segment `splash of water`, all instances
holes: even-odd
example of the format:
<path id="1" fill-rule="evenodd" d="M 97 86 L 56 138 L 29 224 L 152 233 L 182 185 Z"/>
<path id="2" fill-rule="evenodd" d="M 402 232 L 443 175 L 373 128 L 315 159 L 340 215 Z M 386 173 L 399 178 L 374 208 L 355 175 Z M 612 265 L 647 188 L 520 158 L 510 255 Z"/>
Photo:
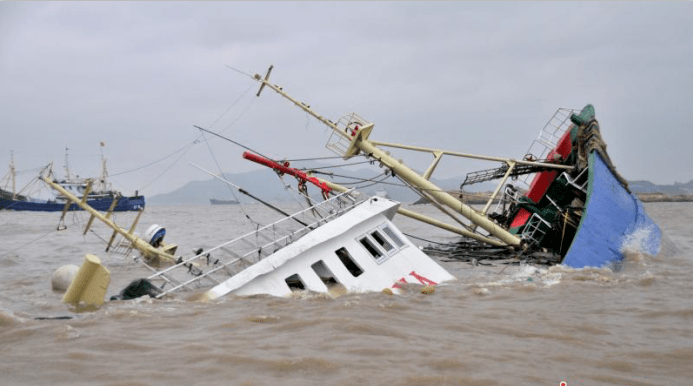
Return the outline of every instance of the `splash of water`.
<path id="1" fill-rule="evenodd" d="M 631 233 L 626 235 L 623 239 L 620 250 L 627 261 L 632 261 L 641 262 L 653 256 L 650 252 L 653 249 L 651 248 L 656 230 L 654 225 L 637 228 Z M 654 256 L 659 252 L 660 246 L 658 246 Z"/>

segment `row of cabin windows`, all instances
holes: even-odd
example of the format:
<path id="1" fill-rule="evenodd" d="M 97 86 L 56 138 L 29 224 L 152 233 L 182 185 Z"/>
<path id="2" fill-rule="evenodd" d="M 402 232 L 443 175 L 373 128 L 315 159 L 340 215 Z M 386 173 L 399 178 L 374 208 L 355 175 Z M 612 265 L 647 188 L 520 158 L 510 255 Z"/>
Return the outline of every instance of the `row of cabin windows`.
<path id="1" fill-rule="evenodd" d="M 325 264 L 323 260 L 320 260 L 312 265 L 311 267 L 316 274 L 328 288 L 339 283 L 335 276 Z M 361 275 L 363 271 L 356 263 L 346 249 L 343 247 L 335 251 L 335 253 L 339 259 L 352 276 L 357 277 Z M 303 290 L 305 289 L 305 285 L 298 274 L 294 274 L 285 279 L 286 283 L 292 291 Z"/>
<path id="2" fill-rule="evenodd" d="M 405 246 L 405 244 L 386 223 L 367 233 L 359 239 L 360 244 L 369 252 L 379 265 L 389 257 L 392 256 Z"/>
<path id="3" fill-rule="evenodd" d="M 395 233 L 386 223 L 373 230 L 359 239 L 360 244 L 371 254 L 378 264 L 380 264 L 405 246 L 404 242 Z M 364 272 L 353 259 L 346 248 L 342 247 L 335 251 L 340 261 L 353 277 L 358 277 Z M 310 266 L 313 270 L 328 288 L 339 283 L 336 278 L 322 260 L 321 260 Z M 305 290 L 305 286 L 298 273 L 285 278 L 286 283 L 292 291 L 301 290 Z"/>

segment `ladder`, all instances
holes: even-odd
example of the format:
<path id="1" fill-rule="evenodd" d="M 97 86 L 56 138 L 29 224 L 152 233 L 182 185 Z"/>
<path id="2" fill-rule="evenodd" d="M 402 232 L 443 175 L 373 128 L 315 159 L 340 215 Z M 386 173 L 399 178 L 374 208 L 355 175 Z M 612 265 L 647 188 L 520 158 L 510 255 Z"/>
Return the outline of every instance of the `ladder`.
<path id="1" fill-rule="evenodd" d="M 525 158 L 529 157 L 538 161 L 545 160 L 551 151 L 556 148 L 558 142 L 571 125 L 570 116 L 574 113 L 579 114 L 581 110 L 565 108 L 559 108 L 546 124 L 541 130 L 537 139 L 533 141 L 526 153 Z M 528 188 L 533 177 L 533 174 L 528 174 L 519 180 Z"/>
<path id="2" fill-rule="evenodd" d="M 508 165 L 504 163 L 501 167 L 497 168 L 482 170 L 468 173 L 466 176 L 465 181 L 461 184 L 460 189 L 467 185 L 503 178 L 508 170 Z M 509 175 L 509 177 L 516 177 L 522 175 L 534 173 L 549 169 L 548 167 L 544 167 L 532 165 L 517 164 Z"/>
<path id="3" fill-rule="evenodd" d="M 338 217 L 360 204 L 365 199 L 357 199 L 350 194 L 354 191 L 349 190 L 298 212 L 254 231 L 187 258 L 180 258 L 175 265 L 158 271 L 147 265 L 147 267 L 155 271 L 148 279 L 157 284 L 162 291 L 157 297 L 159 298 L 175 291 L 186 288 L 192 289 L 219 284 L 250 266 L 273 254 L 282 248 L 291 244 L 310 232 Z"/>

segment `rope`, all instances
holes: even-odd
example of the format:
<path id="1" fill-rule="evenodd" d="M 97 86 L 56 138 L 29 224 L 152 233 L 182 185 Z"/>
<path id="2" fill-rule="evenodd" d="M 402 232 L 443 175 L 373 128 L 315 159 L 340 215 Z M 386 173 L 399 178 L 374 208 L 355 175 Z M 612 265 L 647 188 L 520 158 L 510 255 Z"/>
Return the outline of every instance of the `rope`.
<path id="1" fill-rule="evenodd" d="M 314 158 L 294 159 L 286 160 L 290 162 L 307 161 L 323 160 L 330 159 L 341 159 L 344 157 L 338 156 L 332 156 L 328 157 L 318 157 Z M 367 161 L 365 162 L 369 162 L 371 161 Z"/>
<path id="2" fill-rule="evenodd" d="M 233 67 L 229 65 L 225 65 L 225 67 L 248 77 L 254 80 L 253 76 L 252 76 L 249 74 Z"/>
<path id="3" fill-rule="evenodd" d="M 137 171 L 153 165 L 166 159 L 184 150 L 188 147 L 198 143 L 198 141 L 196 140 L 192 142 L 187 144 L 181 148 L 166 156 L 150 163 L 144 165 L 137 168 L 117 173 L 111 174 L 110 173 L 110 177 L 112 177 Z"/>
<path id="4" fill-rule="evenodd" d="M 430 243 L 447 246 L 450 243 L 445 243 L 437 242 L 419 237 L 409 234 L 402 232 L 407 237 Z"/>
<path id="5" fill-rule="evenodd" d="M 232 109 L 255 85 L 256 84 L 251 84 L 230 106 L 222 113 L 221 113 L 211 125 L 212 127 Z M 235 123 L 235 121 L 231 123 Z"/>
<path id="6" fill-rule="evenodd" d="M 171 169 L 192 147 L 195 143 L 194 141 L 172 164 L 161 173 L 157 176 L 151 181 L 143 187 L 139 189 L 139 191 L 143 191 L 145 189 Z"/>
<path id="7" fill-rule="evenodd" d="M 195 144 L 198 144 L 203 136 L 200 134 L 192 141 L 181 148 L 157 160 L 134 169 L 116 173 L 109 175 L 112 177 L 133 172 L 138 171 L 158 163 L 173 156 L 178 153 L 183 152 L 180 157 L 176 159 L 173 163 L 160 174 L 146 185 L 138 190 L 142 191 L 170 170 Z M 253 82 L 245 91 L 241 93 L 239 97 L 222 113 L 217 118 L 212 124 L 212 126 L 216 124 L 220 120 L 247 95 L 254 85 Z M 254 100 L 252 98 L 251 101 L 236 119 L 229 124 L 223 131 L 227 130 L 232 126 L 248 111 Z M 228 66 L 231 69 L 252 78 L 253 77 L 241 71 Z"/>
<path id="8" fill-rule="evenodd" d="M 219 172 L 220 176 L 223 176 L 223 172 L 217 159 L 214 153 L 211 148 L 211 147 L 204 134 L 207 130 L 197 127 L 201 130 L 200 135 L 205 139 L 205 143 L 216 165 Z M 230 185 L 225 184 L 228 188 L 231 194 L 238 203 L 242 211 L 245 216 L 249 221 L 257 226 L 262 224 L 252 219 L 246 211 L 243 205 L 238 198 L 237 198 Z"/>
<path id="9" fill-rule="evenodd" d="M 25 247 L 54 232 L 55 231 L 51 229 L 51 230 L 44 234 L 38 237 L 15 249 L 8 252 L 7 253 L 7 254 L 11 254 Z"/>

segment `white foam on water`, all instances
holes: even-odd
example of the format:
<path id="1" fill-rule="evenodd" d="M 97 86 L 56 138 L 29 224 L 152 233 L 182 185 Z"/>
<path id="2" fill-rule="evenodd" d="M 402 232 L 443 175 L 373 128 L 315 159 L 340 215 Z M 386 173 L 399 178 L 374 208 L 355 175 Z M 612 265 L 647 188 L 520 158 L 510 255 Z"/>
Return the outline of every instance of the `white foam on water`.
<path id="1" fill-rule="evenodd" d="M 560 283 L 562 278 L 562 272 L 558 272 L 549 268 L 544 268 L 538 267 L 521 262 L 519 267 L 513 267 L 512 270 L 505 271 L 509 274 L 498 280 L 476 284 L 482 287 L 499 287 L 511 285 L 515 285 L 519 283 L 523 283 L 547 287 Z"/>
<path id="2" fill-rule="evenodd" d="M 625 257 L 626 261 L 632 261 L 641 262 L 652 256 L 648 251 L 648 245 L 651 241 L 651 238 L 654 237 L 655 227 L 652 225 L 635 229 L 632 233 L 624 236 L 620 250 Z M 659 246 L 657 252 L 658 253 L 661 246 Z"/>

